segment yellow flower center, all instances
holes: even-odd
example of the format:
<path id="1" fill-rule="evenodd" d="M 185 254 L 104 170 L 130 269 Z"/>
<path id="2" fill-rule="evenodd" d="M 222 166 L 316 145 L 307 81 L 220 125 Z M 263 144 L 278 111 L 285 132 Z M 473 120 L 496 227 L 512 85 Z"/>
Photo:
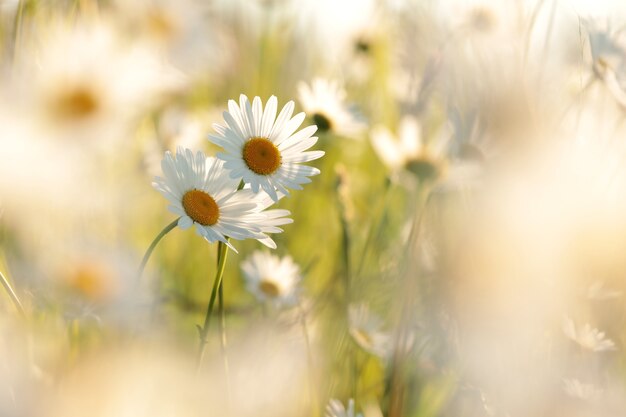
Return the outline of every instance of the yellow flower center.
<path id="1" fill-rule="evenodd" d="M 270 279 L 264 279 L 260 281 L 259 286 L 260 290 L 266 295 L 272 298 L 279 296 L 281 291 L 279 287 L 275 282 Z"/>
<path id="2" fill-rule="evenodd" d="M 279 150 L 271 141 L 266 138 L 260 137 L 253 137 L 243 146 L 243 159 L 250 170 L 260 175 L 269 175 L 275 172 L 280 167 L 282 158 Z"/>
<path id="3" fill-rule="evenodd" d="M 116 290 L 115 285 L 114 274 L 104 265 L 96 262 L 86 261 L 82 261 L 72 266 L 68 272 L 67 279 L 68 283 L 71 288 L 87 298 L 96 301 L 103 301 L 111 297 Z"/>
<path id="4" fill-rule="evenodd" d="M 183 207 L 188 216 L 195 222 L 205 226 L 214 225 L 218 221 L 220 213 L 218 205 L 210 195 L 203 191 L 195 189 L 185 193 L 182 200 Z"/>
<path id="5" fill-rule="evenodd" d="M 88 88 L 84 87 L 76 87 L 64 92 L 58 96 L 55 104 L 54 102 L 55 112 L 60 118 L 68 120 L 78 120 L 85 119 L 96 112 L 100 106 L 100 102 L 95 92 Z"/>

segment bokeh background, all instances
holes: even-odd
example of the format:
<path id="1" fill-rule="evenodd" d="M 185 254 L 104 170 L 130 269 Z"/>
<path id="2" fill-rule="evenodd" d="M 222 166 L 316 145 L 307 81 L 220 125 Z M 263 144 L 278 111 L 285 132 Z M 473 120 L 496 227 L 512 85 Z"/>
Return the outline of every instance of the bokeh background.
<path id="1" fill-rule="evenodd" d="M 0 296 L 0 416 L 296 416 L 363 417 L 626 416 L 625 304 L 626 278 L 626 4 L 620 1 L 507 0 L 1 0 L 0 13 L 0 270 L 7 282 Z M 234 243 L 240 253 L 229 253 L 225 272 L 223 314 L 213 322 L 203 365 L 196 370 L 197 324 L 202 324 L 216 269 L 216 248 L 190 231 L 174 229 L 157 246 L 140 281 L 136 271 L 150 242 L 173 218 L 164 198 L 150 186 L 165 152 L 181 146 L 213 155 L 220 151 L 207 140 L 230 100 L 242 94 L 266 100 L 276 94 L 280 108 L 290 100 L 318 127 L 316 148 L 327 154 L 313 163 L 322 173 L 278 203 L 295 221 L 276 236 L 275 256 L 290 257 L 299 268 L 292 306 L 271 302 L 248 290 L 241 266 L 261 245 L 255 240 Z"/>

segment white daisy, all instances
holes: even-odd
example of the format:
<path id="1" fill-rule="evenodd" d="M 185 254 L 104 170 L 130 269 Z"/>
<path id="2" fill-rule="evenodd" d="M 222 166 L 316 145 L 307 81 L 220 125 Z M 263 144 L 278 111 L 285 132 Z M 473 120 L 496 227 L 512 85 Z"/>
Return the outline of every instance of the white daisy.
<path id="1" fill-rule="evenodd" d="M 298 90 L 299 100 L 305 111 L 311 115 L 320 132 L 331 132 L 344 136 L 354 138 L 360 138 L 359 134 L 363 131 L 364 125 L 356 119 L 354 115 L 345 104 L 346 92 L 338 82 L 319 78 L 315 78 L 310 85 L 303 82 L 298 83 Z"/>
<path id="2" fill-rule="evenodd" d="M 348 400 L 348 408 L 344 407 L 342 402 L 336 399 L 331 399 L 328 404 L 326 410 L 326 417 L 362 417 L 361 413 L 355 415 L 355 407 L 353 398 Z"/>
<path id="3" fill-rule="evenodd" d="M 293 262 L 292 258 L 288 256 L 281 258 L 262 251 L 256 251 L 240 265 L 244 276 L 247 290 L 251 293 L 261 302 L 270 302 L 277 306 L 290 306 L 297 303 L 297 287 L 301 279 L 299 266 Z"/>
<path id="4" fill-rule="evenodd" d="M 351 305 L 348 312 L 349 318 L 349 332 L 352 337 L 359 346 L 368 352 L 380 357 L 386 357 L 390 351 L 390 338 L 389 334 L 383 331 L 383 323 L 382 319 L 371 312 L 367 305 L 363 304 Z"/>
<path id="5" fill-rule="evenodd" d="M 323 151 L 304 151 L 315 144 L 318 138 L 313 135 L 317 129 L 314 125 L 306 127 L 294 134 L 306 116 L 303 112 L 291 117 L 295 105 L 291 100 L 283 108 L 277 118 L 277 97 L 271 96 L 263 110 L 260 97 L 255 97 L 251 105 L 246 95 L 240 95 L 239 107 L 233 99 L 228 102 L 228 110 L 223 113 L 226 126 L 214 124 L 217 135 L 209 135 L 210 141 L 224 148 L 226 152 L 220 153 L 216 156 L 225 162 L 224 167 L 230 171 L 230 177 L 238 181 L 242 179 L 256 194 L 261 188 L 276 202 L 279 198 L 279 193 L 288 194 L 288 189 L 302 189 L 301 184 L 310 183 L 309 176 L 317 175 L 321 172 L 316 168 L 300 164 L 320 158 L 324 155 Z"/>
<path id="6" fill-rule="evenodd" d="M 406 115 L 401 121 L 399 128 L 399 138 L 395 137 L 386 127 L 380 126 L 374 128 L 371 135 L 371 141 L 374 149 L 382 161 L 393 171 L 397 172 L 403 170 L 410 172 L 423 181 L 434 181 L 440 178 L 445 172 L 447 165 L 444 154 L 448 141 L 443 139 L 425 144 L 422 139 L 419 122 L 414 118 Z"/>
<path id="7" fill-rule="evenodd" d="M 572 319 L 565 317 L 563 324 L 563 332 L 568 338 L 575 342 L 583 348 L 594 352 L 598 352 L 612 350 L 616 349 L 614 342 L 606 337 L 604 332 L 602 332 L 595 328 L 592 328 L 588 323 L 578 329 Z"/>
<path id="8" fill-rule="evenodd" d="M 152 185 L 170 201 L 169 210 L 180 216 L 178 226 L 185 230 L 195 224 L 197 233 L 210 242 L 221 241 L 233 249 L 226 237 L 241 240 L 250 238 L 256 239 L 267 246 L 275 248 L 275 242 L 264 233 L 275 233 L 283 231 L 276 226 L 292 223 L 291 219 L 284 217 L 290 214 L 287 210 L 274 210 L 264 211 L 269 205 L 267 196 L 253 193 L 250 189 L 237 190 L 239 181 L 230 177 L 224 167 L 224 163 L 216 158 L 206 157 L 200 150 L 194 155 L 190 149 L 177 148 L 176 158 L 168 150 L 162 162 L 164 178 L 156 177 Z"/>

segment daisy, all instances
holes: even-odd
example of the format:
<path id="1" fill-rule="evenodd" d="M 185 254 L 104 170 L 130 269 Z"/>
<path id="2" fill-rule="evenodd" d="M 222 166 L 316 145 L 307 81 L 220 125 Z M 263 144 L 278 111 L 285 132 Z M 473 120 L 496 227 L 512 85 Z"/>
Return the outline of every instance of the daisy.
<path id="1" fill-rule="evenodd" d="M 326 417 L 362 417 L 362 414 L 355 414 L 355 407 L 353 399 L 349 399 L 347 410 L 344 406 L 342 402 L 336 399 L 331 399 L 328 404 L 326 410 Z"/>
<path id="2" fill-rule="evenodd" d="M 603 28 L 598 22 L 592 21 L 587 21 L 586 24 L 591 52 L 592 64 L 592 72 L 596 78 L 602 80 L 606 87 L 620 105 L 626 106 L 626 39 L 624 35 L 624 31 L 614 31 L 607 25 Z"/>
<path id="3" fill-rule="evenodd" d="M 321 172 L 316 168 L 300 164 L 320 158 L 324 155 L 323 151 L 304 151 L 315 144 L 318 138 L 313 135 L 317 129 L 313 124 L 295 133 L 305 118 L 305 113 L 300 113 L 292 117 L 294 104 L 291 100 L 283 108 L 277 118 L 277 97 L 271 96 L 263 110 L 260 97 L 254 97 L 252 105 L 246 95 L 240 95 L 239 107 L 233 99 L 228 102 L 229 111 L 223 113 L 226 126 L 214 124 L 217 135 L 209 135 L 210 141 L 224 148 L 226 152 L 218 153 L 217 157 L 225 162 L 224 166 L 230 173 L 230 178 L 238 182 L 242 179 L 256 194 L 261 188 L 276 202 L 279 198 L 279 193 L 288 194 L 288 189 L 302 189 L 301 184 L 310 183 L 309 176 L 317 175 Z"/>
<path id="4" fill-rule="evenodd" d="M 253 238 L 272 248 L 277 246 L 265 233 L 275 233 L 283 231 L 276 226 L 292 223 L 291 219 L 284 217 L 290 214 L 287 210 L 275 210 L 263 211 L 270 205 L 266 196 L 254 193 L 249 189 L 237 190 L 239 181 L 230 177 L 224 167 L 224 163 L 216 158 L 206 157 L 200 150 L 194 155 L 191 150 L 178 147 L 175 158 L 168 150 L 162 162 L 164 178 L 156 177 L 153 186 L 167 198 L 171 204 L 168 209 L 179 216 L 178 226 L 185 230 L 195 224 L 197 233 L 210 242 L 221 241 L 234 250 L 227 237 L 239 240 Z"/>
<path id="5" fill-rule="evenodd" d="M 281 258 L 260 251 L 256 251 L 247 259 L 242 263 L 241 267 L 246 283 L 247 290 L 251 293 L 261 302 L 270 302 L 277 306 L 287 306 L 297 304 L 297 286 L 301 280 L 300 271 L 298 265 L 293 262 L 292 258 L 288 256 Z"/>
<path id="6" fill-rule="evenodd" d="M 614 342 L 606 337 L 604 332 L 602 332 L 595 328 L 592 328 L 588 323 L 581 327 L 577 328 L 573 320 L 566 317 L 563 324 L 563 331 L 565 335 L 583 348 L 595 352 L 599 352 L 611 350 L 615 350 L 616 348 Z"/>
<path id="7" fill-rule="evenodd" d="M 519 24 L 520 16 L 523 12 L 522 8 L 517 2 L 497 0 L 466 0 L 462 1 L 454 0 L 452 1 L 443 1 L 438 4 L 440 15 L 454 33 L 458 36 L 460 41 L 473 43 L 475 47 L 482 45 L 489 48 L 511 47 L 509 41 L 514 40 L 521 29 Z"/>
<path id="8" fill-rule="evenodd" d="M 383 321 L 377 316 L 371 312 L 365 303 L 357 305 L 353 305 L 349 307 L 349 333 L 357 344 L 366 351 L 380 357 L 386 357 L 390 349 L 390 338 L 388 334 L 382 330 Z"/>
<path id="9" fill-rule="evenodd" d="M 329 132 L 352 138 L 358 138 L 364 127 L 348 109 L 345 102 L 346 96 L 346 92 L 336 81 L 332 81 L 320 78 L 316 78 L 309 85 L 303 82 L 298 83 L 298 90 L 299 100 L 305 111 L 310 114 L 319 131 L 324 133 Z"/>
<path id="10" fill-rule="evenodd" d="M 401 120 L 399 130 L 399 138 L 395 137 L 387 128 L 380 126 L 373 129 L 371 136 L 371 141 L 374 149 L 382 161 L 393 171 L 405 170 L 413 174 L 422 181 L 434 181 L 442 177 L 445 172 L 447 164 L 443 154 L 448 140 L 439 140 L 435 143 L 424 144 L 421 136 L 420 125 L 414 117 L 406 116 Z"/>
<path id="11" fill-rule="evenodd" d="M 35 53 L 21 55 L 16 63 L 19 69 L 4 93 L 11 94 L 7 99 L 13 101 L 16 109 L 21 111 L 31 124 L 40 126 L 40 135 L 57 139 L 65 139 L 72 144 L 89 142 L 95 138 L 110 146 L 110 140 L 120 137 L 144 111 L 149 110 L 169 94 L 183 86 L 183 77 L 174 69 L 160 62 L 158 56 L 140 44 L 122 39 L 112 25 L 104 23 L 91 24 L 81 23 L 76 25 L 64 26 L 52 24 L 35 33 L 38 43 L 33 46 Z"/>

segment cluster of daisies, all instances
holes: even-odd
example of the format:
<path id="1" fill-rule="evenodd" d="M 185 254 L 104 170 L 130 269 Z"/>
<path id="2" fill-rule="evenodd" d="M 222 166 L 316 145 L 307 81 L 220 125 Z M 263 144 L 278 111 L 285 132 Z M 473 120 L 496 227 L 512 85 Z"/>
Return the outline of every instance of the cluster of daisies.
<path id="1" fill-rule="evenodd" d="M 169 210 L 179 216 L 178 226 L 184 230 L 194 225 L 197 233 L 209 242 L 222 242 L 236 251 L 229 240 L 255 239 L 271 248 L 276 248 L 275 242 L 267 234 L 282 232 L 281 226 L 292 222 L 288 210 L 267 209 L 289 193 L 289 189 L 302 189 L 301 185 L 311 181 L 309 177 L 320 173 L 319 169 L 302 164 L 324 156 L 324 151 L 306 151 L 317 142 L 315 124 L 298 130 L 305 118 L 304 112 L 293 115 L 294 103 L 290 100 L 278 114 L 278 102 L 275 96 L 270 97 L 264 108 L 260 98 L 256 96 L 251 102 L 245 95 L 241 95 L 238 105 L 233 99 L 228 102 L 228 111 L 223 111 L 225 125 L 213 124 L 216 134 L 209 136 L 209 140 L 225 149 L 214 157 L 208 157 L 201 151 L 195 152 L 179 147 L 175 155 L 167 151 L 161 163 L 163 177 L 156 177 L 152 185 L 170 201 Z"/>

